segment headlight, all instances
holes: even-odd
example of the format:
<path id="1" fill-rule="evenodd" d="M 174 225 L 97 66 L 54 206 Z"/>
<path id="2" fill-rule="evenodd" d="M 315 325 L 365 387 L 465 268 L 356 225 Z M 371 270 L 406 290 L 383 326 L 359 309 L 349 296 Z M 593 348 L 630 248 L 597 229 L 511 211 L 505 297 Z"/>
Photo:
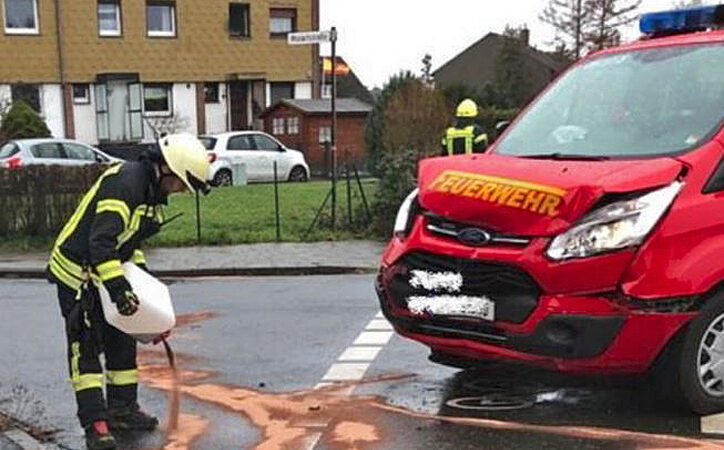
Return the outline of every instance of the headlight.
<path id="1" fill-rule="evenodd" d="M 548 257 L 554 260 L 559 260 L 588 257 L 603 252 L 624 248 L 641 244 L 646 237 L 661 218 L 683 186 L 681 182 L 675 182 L 667 186 L 634 199 L 617 202 L 603 207 L 586 216 L 570 230 L 554 238 L 547 251 Z"/>
<path id="2" fill-rule="evenodd" d="M 415 189 L 405 199 L 399 209 L 396 218 L 394 228 L 394 236 L 406 235 L 409 231 L 409 228 L 411 224 L 410 217 L 412 211 L 412 207 L 419 193 L 419 189 Z"/>

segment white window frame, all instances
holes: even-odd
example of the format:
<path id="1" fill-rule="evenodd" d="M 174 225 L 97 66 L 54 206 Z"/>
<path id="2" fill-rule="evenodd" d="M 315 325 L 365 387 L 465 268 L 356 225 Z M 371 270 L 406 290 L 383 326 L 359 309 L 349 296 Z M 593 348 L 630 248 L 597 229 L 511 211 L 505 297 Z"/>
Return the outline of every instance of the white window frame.
<path id="1" fill-rule="evenodd" d="M 321 94 L 321 98 L 326 99 L 331 99 L 332 95 L 332 91 L 333 87 L 331 83 L 326 83 L 322 84 Z"/>
<path id="2" fill-rule="evenodd" d="M 80 83 L 76 84 L 73 84 L 72 87 L 73 99 L 73 103 L 77 105 L 87 105 L 91 103 L 90 92 L 90 84 Z M 85 96 L 81 97 L 75 97 L 75 88 L 78 86 L 85 86 Z"/>
<path id="3" fill-rule="evenodd" d="M 146 103 L 145 90 L 147 86 L 145 85 L 142 86 L 142 91 L 141 100 L 143 108 L 143 117 L 172 117 L 174 113 L 173 85 L 168 83 L 148 83 L 150 86 L 147 87 L 161 87 L 158 85 L 167 85 L 166 87 L 168 95 L 168 110 L 164 111 L 146 111 Z"/>
<path id="4" fill-rule="evenodd" d="M 98 28 L 99 36 L 106 37 L 117 37 L 122 36 L 121 9 L 121 5 L 119 1 L 113 2 L 107 2 L 99 1 L 97 5 L 97 14 Z M 105 30 L 101 29 L 100 8 L 102 4 L 115 6 L 115 10 L 116 18 L 117 29 L 113 30 Z"/>
<path id="5" fill-rule="evenodd" d="M 287 130 L 287 134 L 290 135 L 298 135 L 299 133 L 299 128 L 300 122 L 299 117 L 294 116 L 296 117 L 288 117 L 286 120 Z"/>
<path id="6" fill-rule="evenodd" d="M 319 126 L 319 144 L 324 144 L 328 142 L 332 143 L 331 142 L 331 125 L 323 125 Z"/>
<path id="7" fill-rule="evenodd" d="M 177 14 L 175 2 L 171 2 L 167 4 L 159 4 L 152 2 L 147 2 L 146 7 L 147 37 L 176 37 L 177 33 L 176 14 Z M 155 31 L 150 29 L 149 26 L 148 12 L 150 6 L 165 6 L 171 8 L 171 31 Z"/>
<path id="8" fill-rule="evenodd" d="M 272 134 L 277 135 L 279 135 L 284 134 L 285 128 L 284 126 L 285 122 L 285 118 L 276 117 L 272 119 Z"/>
<path id="9" fill-rule="evenodd" d="M 34 13 L 34 28 L 9 28 L 7 23 L 6 4 L 6 0 L 2 0 L 3 10 L 2 12 L 5 32 L 6 34 L 25 35 L 38 35 L 39 33 L 38 1 L 39 0 L 31 0 L 33 5 Z"/>

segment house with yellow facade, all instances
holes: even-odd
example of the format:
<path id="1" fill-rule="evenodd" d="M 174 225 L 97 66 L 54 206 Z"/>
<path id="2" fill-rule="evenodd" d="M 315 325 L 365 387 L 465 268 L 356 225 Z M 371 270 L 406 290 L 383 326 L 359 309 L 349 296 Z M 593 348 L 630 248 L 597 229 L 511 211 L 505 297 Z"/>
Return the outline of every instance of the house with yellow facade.
<path id="1" fill-rule="evenodd" d="M 39 111 L 56 137 L 76 138 L 87 143 L 112 146 L 154 141 L 154 131 L 160 128 L 203 134 L 264 127 L 259 115 L 264 109 L 282 99 L 311 99 L 319 92 L 319 54 L 316 46 L 289 46 L 286 37 L 289 32 L 316 30 L 319 25 L 319 0 L 0 0 L 3 31 L 0 35 L 0 103 L 24 99 Z"/>

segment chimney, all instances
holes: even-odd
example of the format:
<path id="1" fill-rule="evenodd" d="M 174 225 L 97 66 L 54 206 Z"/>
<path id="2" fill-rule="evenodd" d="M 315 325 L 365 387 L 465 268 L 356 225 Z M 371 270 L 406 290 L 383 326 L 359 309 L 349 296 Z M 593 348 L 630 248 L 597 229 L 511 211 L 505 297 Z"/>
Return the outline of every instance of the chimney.
<path id="1" fill-rule="evenodd" d="M 520 30 L 520 40 L 527 46 L 531 45 L 530 44 L 530 30 L 526 27 L 525 27 Z"/>

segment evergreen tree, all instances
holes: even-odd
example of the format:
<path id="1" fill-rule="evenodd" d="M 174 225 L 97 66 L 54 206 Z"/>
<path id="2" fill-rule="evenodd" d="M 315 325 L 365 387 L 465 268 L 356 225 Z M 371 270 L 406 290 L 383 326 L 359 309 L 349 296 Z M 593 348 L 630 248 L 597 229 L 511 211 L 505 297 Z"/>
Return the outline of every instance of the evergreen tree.
<path id="1" fill-rule="evenodd" d="M 19 100 L 12 105 L 0 124 L 0 142 L 4 142 L 8 140 L 15 139 L 44 138 L 51 137 L 51 133 L 42 117 L 25 101 Z"/>

